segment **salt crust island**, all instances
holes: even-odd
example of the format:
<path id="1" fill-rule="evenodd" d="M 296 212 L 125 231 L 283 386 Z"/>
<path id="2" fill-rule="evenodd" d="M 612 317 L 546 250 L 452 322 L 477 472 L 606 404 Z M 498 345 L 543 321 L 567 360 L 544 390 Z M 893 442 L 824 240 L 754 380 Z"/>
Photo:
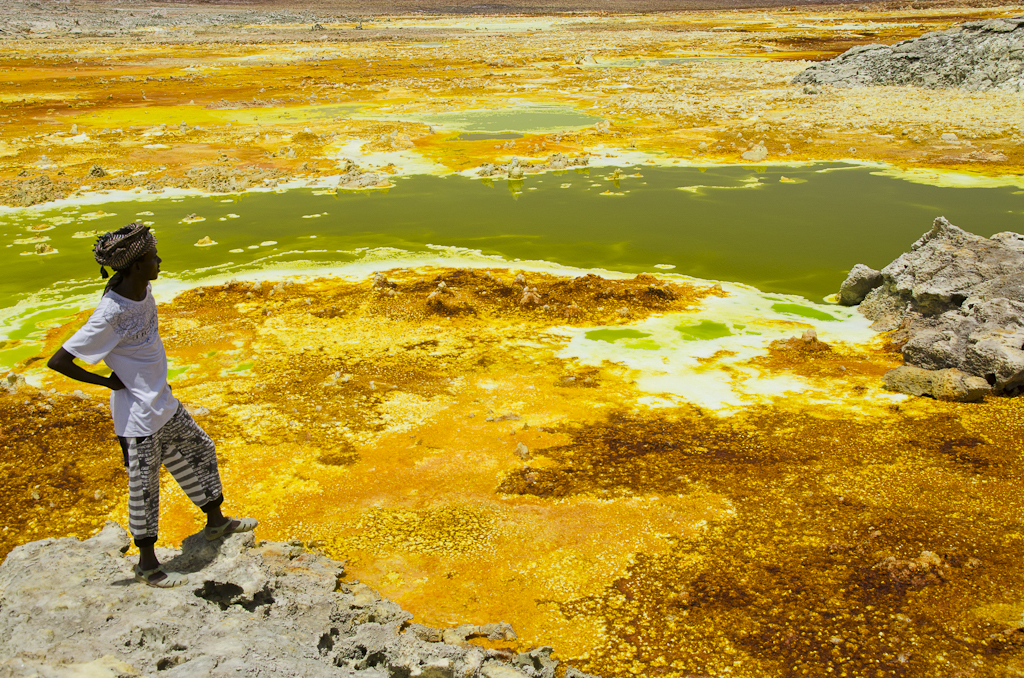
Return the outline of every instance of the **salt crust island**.
<path id="1" fill-rule="evenodd" d="M 122 528 L 109 520 L 99 533 L 83 542 L 73 538 L 39 540 L 14 549 L 0 568 L 0 658 L 0 676 L 54 678 L 81 676 L 117 678 L 146 675 L 210 677 L 239 675 L 376 678 L 554 678 L 558 663 L 548 646 L 517 654 L 470 645 L 467 638 L 515 641 L 514 629 L 505 622 L 440 629 L 407 623 L 413 616 L 362 583 L 344 583 L 344 564 L 291 544 L 255 541 L 251 532 L 209 543 L 201 532 L 183 541 L 181 550 L 157 549 L 168 570 L 189 573 L 190 584 L 176 589 L 155 589 L 136 585 L 127 553 L 131 540 Z M 570 667 L 565 678 L 594 678 Z"/>

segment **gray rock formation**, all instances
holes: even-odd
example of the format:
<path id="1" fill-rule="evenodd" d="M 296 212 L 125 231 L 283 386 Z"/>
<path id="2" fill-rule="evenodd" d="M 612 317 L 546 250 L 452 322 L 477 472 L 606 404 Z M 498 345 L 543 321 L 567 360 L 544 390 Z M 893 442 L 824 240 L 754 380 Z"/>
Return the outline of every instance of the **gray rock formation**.
<path id="1" fill-rule="evenodd" d="M 936 370 L 931 370 L 905 365 L 887 372 L 883 377 L 883 383 L 887 389 L 915 396 L 929 396 L 939 400 L 962 402 L 978 402 L 993 389 L 982 377 L 971 376 L 955 368 Z"/>
<path id="2" fill-rule="evenodd" d="M 881 272 L 861 264 L 856 264 L 840 287 L 839 302 L 844 305 L 853 306 L 862 302 L 869 292 L 881 285 L 883 281 Z"/>
<path id="3" fill-rule="evenodd" d="M 546 162 L 534 163 L 514 157 L 506 165 L 487 163 L 478 168 L 476 176 L 487 177 L 506 175 L 510 178 L 522 178 L 525 172 L 541 172 L 551 170 L 556 171 L 589 166 L 589 155 L 585 154 L 570 158 L 561 153 L 555 153 L 550 156 Z"/>
<path id="4" fill-rule="evenodd" d="M 256 166 L 242 168 L 215 166 L 200 166 L 187 170 L 186 175 L 189 183 L 192 187 L 211 192 L 223 193 L 241 191 L 264 186 L 286 179 L 286 173 L 276 168 L 263 168 Z"/>
<path id="5" fill-rule="evenodd" d="M 971 22 L 942 32 L 935 32 L 889 46 L 875 44 L 855 47 L 834 59 L 813 65 L 796 76 L 791 84 L 827 84 L 845 87 L 896 85 L 932 88 L 958 88 L 971 91 L 998 90 L 1024 92 L 1024 17 Z"/>
<path id="6" fill-rule="evenodd" d="M 316 23 L 318 15 L 286 11 L 259 11 L 250 8 L 217 12 L 166 12 L 157 11 L 126 14 L 112 11 L 105 7 L 74 8 L 68 7 L 58 12 L 37 2 L 10 3 L 4 16 L 0 16 L 0 35 L 12 36 L 113 36 L 145 31 L 148 38 L 194 38 L 194 29 L 206 29 L 218 27 L 234 27 L 287 25 Z"/>
<path id="7" fill-rule="evenodd" d="M 364 171 L 353 161 L 346 159 L 341 168 L 342 173 L 339 177 L 338 182 L 338 188 L 349 189 L 362 189 L 389 185 L 388 176 L 374 172 Z"/>
<path id="8" fill-rule="evenodd" d="M 343 583 L 343 563 L 283 543 L 254 544 L 252 532 L 209 543 L 201 533 L 185 539 L 181 551 L 157 549 L 168 570 L 189 573 L 190 584 L 174 589 L 156 589 L 134 582 L 131 563 L 125 556 L 130 539 L 121 527 L 110 522 L 96 536 L 83 542 L 73 538 L 41 540 L 14 549 L 0 568 L 0 676 L 124 676 L 149 675 L 210 677 L 236 675 L 383 678 L 550 678 L 558 661 L 550 658 L 550 648 L 540 648 L 514 657 L 467 643 L 468 637 L 514 640 L 509 624 L 465 625 L 452 629 L 435 629 L 408 623 L 412 615 L 364 585 Z"/>
<path id="9" fill-rule="evenodd" d="M 868 293 L 858 309 L 875 323 L 871 326 L 879 332 L 899 329 L 907 334 L 903 354 L 907 364 L 930 370 L 956 368 L 970 375 L 984 378 L 996 393 L 1012 394 L 1024 387 L 1024 236 L 1006 231 L 987 238 L 968 233 L 940 217 L 934 221 L 933 228 L 912 245 L 910 250 L 882 269 L 880 284 Z M 856 267 L 842 287 L 852 289 L 862 277 Z"/>

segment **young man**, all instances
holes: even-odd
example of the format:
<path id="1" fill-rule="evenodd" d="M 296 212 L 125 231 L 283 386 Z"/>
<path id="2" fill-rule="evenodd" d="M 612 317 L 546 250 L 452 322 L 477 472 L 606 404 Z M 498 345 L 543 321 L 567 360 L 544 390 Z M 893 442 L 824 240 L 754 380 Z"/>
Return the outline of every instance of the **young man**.
<path id="1" fill-rule="evenodd" d="M 153 587 L 170 588 L 188 583 L 185 574 L 164 572 L 153 550 L 158 534 L 159 504 L 159 470 L 164 464 L 187 495 L 207 516 L 206 536 L 210 541 L 228 534 L 253 530 L 258 522 L 252 518 L 234 519 L 224 516 L 220 508 L 223 499 L 214 444 L 172 394 L 167 382 L 167 358 L 159 333 L 156 307 L 149 282 L 158 278 L 161 260 L 157 254 L 156 240 L 148 227 L 135 223 L 99 237 L 93 251 L 103 277 L 107 277 L 105 266 L 115 269 L 101 300 L 86 324 L 67 341 L 49 361 L 47 366 L 72 379 L 111 388 L 111 412 L 129 476 L 129 528 L 141 555 L 135 570 L 136 579 Z M 74 362 L 74 357 L 93 365 L 103 360 L 114 373 L 106 378 L 85 370 Z"/>

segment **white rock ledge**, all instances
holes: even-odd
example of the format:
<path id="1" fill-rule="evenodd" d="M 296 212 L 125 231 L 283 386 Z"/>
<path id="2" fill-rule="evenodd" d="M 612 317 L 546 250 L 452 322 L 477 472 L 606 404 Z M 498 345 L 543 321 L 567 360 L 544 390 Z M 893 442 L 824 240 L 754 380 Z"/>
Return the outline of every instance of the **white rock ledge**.
<path id="1" fill-rule="evenodd" d="M 82 542 L 74 538 L 40 540 L 14 549 L 0 567 L 0 677 L 129 676 L 206 677 L 246 675 L 304 677 L 416 678 L 553 677 L 557 661 L 550 658 L 550 647 L 513 655 L 468 644 L 465 639 L 476 636 L 514 640 L 515 634 L 506 622 L 441 630 L 408 623 L 412 615 L 363 584 L 343 584 L 344 564 L 295 546 L 267 541 L 257 546 L 251 532 L 208 543 L 202 533 L 186 538 L 181 550 L 157 550 L 168 570 L 189 574 L 189 584 L 175 589 L 157 589 L 134 582 L 133 562 L 124 557 L 130 538 L 120 526 L 110 521 L 96 536 Z"/>

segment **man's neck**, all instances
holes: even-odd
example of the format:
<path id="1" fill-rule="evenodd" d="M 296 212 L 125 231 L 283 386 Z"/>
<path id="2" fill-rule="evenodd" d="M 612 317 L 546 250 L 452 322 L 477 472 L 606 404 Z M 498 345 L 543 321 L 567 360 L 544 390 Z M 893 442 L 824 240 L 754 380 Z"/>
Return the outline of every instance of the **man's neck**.
<path id="1" fill-rule="evenodd" d="M 119 284 L 114 287 L 113 291 L 125 298 L 136 301 L 141 301 L 146 298 L 147 290 L 149 281 L 136 276 L 124 275 Z"/>

